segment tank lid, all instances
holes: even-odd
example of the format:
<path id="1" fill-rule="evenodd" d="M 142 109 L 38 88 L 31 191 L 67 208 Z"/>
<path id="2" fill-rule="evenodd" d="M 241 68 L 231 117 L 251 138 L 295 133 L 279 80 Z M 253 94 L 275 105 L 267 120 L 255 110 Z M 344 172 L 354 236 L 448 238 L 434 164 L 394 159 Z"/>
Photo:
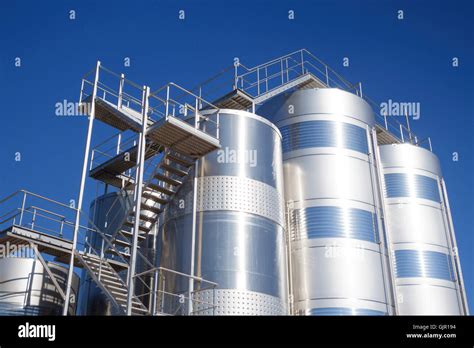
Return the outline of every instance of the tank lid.
<path id="1" fill-rule="evenodd" d="M 354 94 L 337 88 L 317 88 L 315 89 L 303 89 L 281 94 L 276 96 L 258 108 L 257 112 L 261 115 L 275 123 L 293 117 L 315 114 L 332 114 L 343 115 L 363 122 L 371 126 L 375 124 L 375 120 L 374 113 L 371 107 L 365 100 Z M 293 106 L 293 112 L 290 112 L 290 106 Z"/>

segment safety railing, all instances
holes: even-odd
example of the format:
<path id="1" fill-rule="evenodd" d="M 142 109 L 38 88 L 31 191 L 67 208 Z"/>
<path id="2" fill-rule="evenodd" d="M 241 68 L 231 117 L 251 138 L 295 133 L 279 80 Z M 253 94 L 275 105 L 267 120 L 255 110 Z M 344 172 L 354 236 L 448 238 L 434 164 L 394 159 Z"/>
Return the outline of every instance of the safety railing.
<path id="1" fill-rule="evenodd" d="M 301 49 L 257 66 L 249 68 L 244 65 L 239 61 L 235 62 L 234 79 L 234 88 L 239 88 L 254 98 L 256 98 L 286 84 L 296 80 L 302 76 L 309 75 L 318 82 L 327 87 L 335 87 L 349 91 L 362 96 L 361 85 L 353 85 L 329 67 L 329 66 L 305 49 Z"/>
<path id="2" fill-rule="evenodd" d="M 149 101 L 151 113 L 159 115 L 171 116 L 182 119 L 215 138 L 219 140 L 219 108 L 208 101 L 201 96 L 174 83 L 170 82 L 151 93 Z M 210 116 L 208 114 L 204 115 L 200 111 L 204 109 L 217 111 Z"/>
<path id="3" fill-rule="evenodd" d="M 73 204 L 68 205 L 34 193 L 24 190 L 20 190 L 0 200 L 0 231 L 4 231 L 10 227 L 15 226 L 24 228 L 64 240 L 72 242 L 75 225 L 75 218 L 77 211 Z M 79 224 L 78 235 L 78 250 L 84 250 L 90 237 L 90 233 L 101 233 L 99 229 L 92 223 L 84 213 L 80 214 L 86 224 Z"/>
<path id="4" fill-rule="evenodd" d="M 126 79 L 124 74 L 118 74 L 108 69 L 101 64 L 99 66 L 99 78 L 97 82 L 97 98 L 101 99 L 119 108 L 127 108 L 141 115 L 142 111 L 143 87 L 130 80 Z M 80 104 L 86 104 L 91 102 L 90 98 L 93 94 L 95 70 L 93 70 L 83 76 L 81 84 L 80 99 Z M 139 123 L 142 120 L 138 119 Z"/>
<path id="5" fill-rule="evenodd" d="M 250 97 L 255 99 L 278 88 L 295 81 L 302 77 L 307 75 L 325 87 L 335 87 L 355 94 L 363 98 L 373 107 L 376 117 L 376 123 L 387 131 L 400 143 L 408 142 L 414 145 L 425 147 L 431 151 L 432 149 L 430 138 L 419 140 L 417 136 L 411 130 L 407 122 L 405 125 L 394 118 L 380 113 L 380 105 L 364 95 L 361 83 L 353 84 L 344 78 L 336 72 L 325 63 L 305 49 L 302 49 L 269 61 L 251 68 L 247 67 L 238 60 L 234 65 L 234 75 L 233 88 L 242 90 L 247 93 Z M 203 90 L 203 85 L 199 87 Z"/>
<path id="6" fill-rule="evenodd" d="M 375 121 L 380 127 L 385 129 L 389 133 L 400 143 L 408 143 L 428 149 L 430 151 L 432 151 L 432 145 L 430 137 L 419 139 L 417 135 L 409 128 L 408 116 L 404 115 L 400 116 L 390 116 L 381 112 L 381 105 L 377 103 L 367 96 L 363 96 L 363 98 L 372 108 L 374 112 L 375 116 Z M 406 120 L 405 124 L 402 123 L 395 118 L 397 117 L 402 118 Z"/>
<path id="7" fill-rule="evenodd" d="M 74 220 L 77 209 L 72 206 L 51 199 L 25 190 L 20 190 L 0 200 L 0 232 L 12 226 L 22 227 L 67 241 L 72 241 L 75 224 Z M 217 284 L 203 279 L 161 267 L 155 267 L 151 261 L 138 249 L 137 256 L 147 270 L 135 275 L 135 279 L 137 283 L 143 284 L 147 290 L 135 297 L 140 298 L 152 295 L 161 300 L 154 307 L 154 314 L 165 313 L 164 307 L 159 307 L 166 303 L 182 304 L 187 303 L 195 308 L 187 314 L 195 314 L 206 311 L 214 311 L 215 303 L 199 299 L 198 291 L 210 290 L 214 291 Z M 128 260 L 118 252 L 109 256 L 105 253 L 106 249 L 118 251 L 114 244 L 113 237 L 97 227 L 82 211 L 81 216 L 85 223 L 79 225 L 77 249 L 94 255 L 103 261 L 112 260 L 118 261 L 128 266 Z M 184 278 L 193 280 L 195 290 L 187 294 L 170 291 L 166 286 L 166 274 Z M 147 278 L 152 273 L 161 274 L 160 286 L 152 289 Z M 29 243 L 25 242 L 25 248 L 29 248 Z"/>
<path id="8" fill-rule="evenodd" d="M 148 98 L 148 119 L 150 124 L 170 116 L 187 119 L 189 115 L 194 115 L 195 119 L 194 126 L 214 137 L 219 139 L 219 123 L 218 116 L 209 117 L 201 114 L 199 110 L 206 109 L 213 109 L 218 110 L 218 108 L 200 96 L 174 83 L 170 82 L 150 94 Z M 125 78 L 123 74 L 118 74 L 106 68 L 100 64 L 99 69 L 96 98 L 100 99 L 109 103 L 118 109 L 126 111 L 134 111 L 133 116 L 138 123 L 141 123 L 141 115 L 143 111 L 144 103 L 144 86 L 141 86 Z M 93 70 L 82 77 L 80 99 L 80 103 L 84 109 L 90 108 L 90 104 L 95 82 L 93 78 Z"/>
<path id="9" fill-rule="evenodd" d="M 91 152 L 91 156 L 89 170 L 91 170 L 110 160 L 118 155 L 123 154 L 128 151 L 138 143 L 138 138 L 137 134 L 129 131 L 125 131 L 116 133 L 94 146 Z"/>
<path id="10" fill-rule="evenodd" d="M 141 299 L 143 303 L 150 303 L 151 307 L 151 314 L 170 315 L 214 315 L 217 307 L 216 302 L 216 289 L 219 284 L 207 280 L 184 273 L 162 267 L 150 267 L 151 262 L 145 270 L 136 274 L 135 277 L 141 280 L 140 285 L 140 293 L 137 297 Z M 186 289 L 192 281 L 193 290 Z M 185 289 L 181 291 L 174 288 L 180 286 Z M 202 299 L 210 297 L 211 301 Z"/>

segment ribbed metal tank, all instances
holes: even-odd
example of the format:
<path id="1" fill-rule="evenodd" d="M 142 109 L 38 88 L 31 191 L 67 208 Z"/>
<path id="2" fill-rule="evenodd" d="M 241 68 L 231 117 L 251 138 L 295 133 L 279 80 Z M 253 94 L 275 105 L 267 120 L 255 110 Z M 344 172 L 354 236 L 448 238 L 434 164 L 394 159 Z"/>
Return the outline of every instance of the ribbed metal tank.
<path id="1" fill-rule="evenodd" d="M 433 153 L 423 148 L 407 144 L 379 146 L 381 164 L 382 162 L 386 213 L 388 223 L 387 232 L 393 255 L 397 302 L 399 315 L 454 315 L 467 314 L 461 271 L 453 250 L 455 250 L 455 240 L 444 183 L 438 159 Z"/>
<path id="2" fill-rule="evenodd" d="M 205 289 L 205 282 L 200 289 L 195 287 L 193 313 L 203 315 L 278 315 L 287 314 L 287 294 L 282 161 L 281 136 L 277 128 L 267 120 L 252 113 L 234 110 L 220 110 L 220 139 L 222 148 L 199 160 L 198 173 L 195 275 L 218 284 L 215 290 Z M 161 226 L 163 247 L 161 265 L 166 268 L 189 274 L 191 269 L 191 254 L 193 191 L 193 176 L 184 184 L 175 199 L 169 206 L 164 224 Z M 185 277 L 168 275 L 165 287 L 166 291 L 175 294 L 187 294 L 189 281 Z M 171 307 L 179 305 L 170 299 L 167 304 Z M 179 310 L 167 307 L 164 311 Z M 212 302 L 217 306 L 211 308 Z"/>
<path id="3" fill-rule="evenodd" d="M 386 250 L 381 244 L 383 230 L 375 198 L 379 193 L 375 175 L 371 136 L 371 130 L 374 125 L 374 114 L 369 105 L 358 96 L 338 89 L 327 88 L 299 90 L 274 97 L 256 111 L 277 125 L 283 135 L 283 155 L 285 186 L 285 196 L 288 206 L 291 235 L 291 274 L 295 314 L 308 315 L 385 315 L 393 313 L 393 302 Z"/>
<path id="4" fill-rule="evenodd" d="M 64 301 L 40 261 L 30 257 L 8 257 L 0 259 L 0 315 L 61 315 Z M 65 291 L 68 268 L 48 261 L 48 266 L 55 277 L 60 287 Z M 79 277 L 74 273 L 72 280 L 71 295 L 74 300 L 70 305 L 69 310 L 69 314 L 75 314 L 78 299 Z"/>

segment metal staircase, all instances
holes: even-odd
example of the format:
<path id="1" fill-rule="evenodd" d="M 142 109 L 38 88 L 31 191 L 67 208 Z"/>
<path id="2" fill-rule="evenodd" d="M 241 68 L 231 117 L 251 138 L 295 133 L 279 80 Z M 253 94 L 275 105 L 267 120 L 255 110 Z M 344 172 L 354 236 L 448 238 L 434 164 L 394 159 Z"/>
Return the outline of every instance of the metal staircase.
<path id="1" fill-rule="evenodd" d="M 91 277 L 113 304 L 121 309 L 124 314 L 126 312 L 128 287 L 113 267 L 105 260 L 103 258 L 88 254 L 89 255 L 82 255 L 76 251 L 76 256 Z M 134 295 L 132 302 L 132 315 L 148 315 L 148 310 L 138 298 Z"/>
<path id="2" fill-rule="evenodd" d="M 160 215 L 165 209 L 166 205 L 171 201 L 173 197 L 178 191 L 194 164 L 193 160 L 169 149 L 162 154 L 162 159 L 153 171 L 149 179 L 143 186 L 139 225 L 139 232 L 138 237 L 139 241 L 145 240 L 153 225 L 157 223 Z M 132 246 L 133 228 L 135 220 L 135 208 L 136 204 L 132 204 L 120 225 L 111 235 L 113 247 L 110 247 L 105 250 L 105 254 L 116 254 L 118 253 L 126 259 L 130 258 L 129 252 Z M 124 190 L 130 190 L 135 187 L 134 181 L 130 179 Z"/>
<path id="3" fill-rule="evenodd" d="M 92 160 L 89 169 L 89 176 L 119 189 L 122 197 L 127 197 L 130 204 L 128 210 L 119 222 L 113 221 L 111 228 L 105 231 L 103 238 L 107 239 L 107 245 L 103 249 L 99 258 L 78 255 L 77 257 L 88 273 L 115 306 L 126 310 L 127 314 L 148 314 L 153 313 L 134 295 L 134 282 L 141 280 L 135 273 L 136 260 L 141 257 L 149 265 L 149 261 L 139 252 L 139 243 L 145 240 L 170 201 L 179 189 L 198 159 L 219 148 L 219 119 L 217 107 L 174 83 L 170 83 L 150 94 L 149 88 L 140 86 L 105 68 L 98 61 L 94 81 L 89 81 L 85 76 L 82 82 L 80 101 L 83 108 L 90 117 L 90 122 L 97 119 L 122 132 L 132 132 L 138 136 L 138 141 L 121 152 L 119 143 L 115 154 L 102 163 L 94 166 Z M 128 270 L 127 281 L 124 281 L 108 262 L 117 258 L 124 261 Z M 113 89 L 101 80 L 102 73 L 117 78 L 118 91 Z M 145 162 L 150 164 L 156 158 L 161 158 L 145 182 Z M 200 109 L 216 109 L 216 120 L 200 115 Z M 172 95 L 172 90 L 177 90 L 179 96 Z M 85 164 L 88 159 L 86 150 Z M 92 91 L 87 91 L 88 85 Z"/>

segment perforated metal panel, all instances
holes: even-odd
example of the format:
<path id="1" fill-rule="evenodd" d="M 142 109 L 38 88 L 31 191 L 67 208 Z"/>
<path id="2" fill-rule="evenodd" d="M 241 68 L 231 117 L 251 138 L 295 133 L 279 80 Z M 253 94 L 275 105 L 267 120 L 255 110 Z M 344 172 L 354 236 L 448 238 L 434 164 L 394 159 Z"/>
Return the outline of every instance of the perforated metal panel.
<path id="1" fill-rule="evenodd" d="M 257 215 L 267 218 L 284 226 L 283 203 L 282 195 L 274 188 L 264 183 L 251 179 L 233 176 L 207 176 L 199 178 L 198 201 L 197 211 L 204 211 L 227 210 L 251 213 Z"/>
<path id="2" fill-rule="evenodd" d="M 285 304 L 287 299 L 286 260 L 284 226 L 283 178 L 281 136 L 277 128 L 267 120 L 247 112 L 232 110 L 220 110 L 220 131 L 221 149 L 205 156 L 198 163 L 196 219 L 196 261 L 194 265 L 194 274 L 218 284 L 215 290 L 204 290 L 194 294 L 195 298 L 205 303 L 194 303 L 192 310 L 194 315 L 270 315 L 287 314 Z M 193 177 L 189 177 L 168 207 L 162 227 L 163 241 L 162 266 L 187 274 L 191 273 L 190 249 L 192 244 L 193 204 Z M 176 278 L 167 280 L 165 287 L 169 293 L 186 293 L 189 289 L 189 280 Z M 174 304 L 171 298 L 164 305 L 173 308 Z M 215 300 L 215 308 L 208 307 Z"/>
<path id="3" fill-rule="evenodd" d="M 256 292 L 233 289 L 218 289 L 214 290 L 206 290 L 194 294 L 195 304 L 195 314 L 204 315 L 283 315 L 287 313 L 283 302 L 277 297 L 271 296 Z M 215 303 L 215 307 L 211 307 L 209 303 Z"/>

